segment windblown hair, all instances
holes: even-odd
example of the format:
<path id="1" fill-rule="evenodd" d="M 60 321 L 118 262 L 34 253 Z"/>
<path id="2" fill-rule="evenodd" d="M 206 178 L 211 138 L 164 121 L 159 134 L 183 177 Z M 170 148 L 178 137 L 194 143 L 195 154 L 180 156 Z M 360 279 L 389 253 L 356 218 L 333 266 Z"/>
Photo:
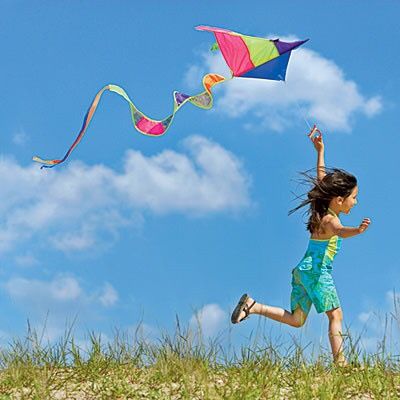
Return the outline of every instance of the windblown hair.
<path id="1" fill-rule="evenodd" d="M 311 190 L 307 193 L 307 198 L 302 201 L 297 207 L 289 211 L 289 215 L 303 207 L 309 206 L 307 213 L 309 215 L 309 219 L 307 223 L 307 228 L 311 233 L 320 232 L 320 227 L 322 219 L 328 212 L 329 202 L 335 197 L 339 196 L 345 198 L 349 196 L 357 184 L 357 180 L 355 176 L 343 170 L 335 168 L 325 168 L 326 174 L 322 180 L 319 180 L 315 177 L 311 175 L 309 170 L 300 174 L 304 177 L 299 182 L 303 184 L 307 184 L 312 186 Z"/>

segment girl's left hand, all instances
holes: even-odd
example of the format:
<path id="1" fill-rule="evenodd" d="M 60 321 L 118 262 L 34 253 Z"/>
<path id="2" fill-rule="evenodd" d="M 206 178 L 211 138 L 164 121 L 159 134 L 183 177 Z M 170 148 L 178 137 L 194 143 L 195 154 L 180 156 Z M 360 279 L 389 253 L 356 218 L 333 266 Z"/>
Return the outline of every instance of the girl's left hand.
<path id="1" fill-rule="evenodd" d="M 365 232 L 368 228 L 371 222 L 372 221 L 368 218 L 364 218 L 360 225 L 359 224 L 359 228 L 358 228 L 360 233 L 361 233 Z"/>

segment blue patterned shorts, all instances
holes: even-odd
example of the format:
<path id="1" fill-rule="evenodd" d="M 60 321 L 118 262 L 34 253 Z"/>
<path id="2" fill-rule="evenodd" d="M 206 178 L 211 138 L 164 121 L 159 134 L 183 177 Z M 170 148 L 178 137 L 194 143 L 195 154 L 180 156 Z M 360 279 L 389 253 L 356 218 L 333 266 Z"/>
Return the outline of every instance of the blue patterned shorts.
<path id="1" fill-rule="evenodd" d="M 328 311 L 340 307 L 340 303 L 331 273 L 329 270 L 321 271 L 317 274 L 314 270 L 306 271 L 295 268 L 292 272 L 291 312 L 292 311 L 299 307 L 308 315 L 312 304 L 314 304 L 317 312 L 320 313 Z"/>

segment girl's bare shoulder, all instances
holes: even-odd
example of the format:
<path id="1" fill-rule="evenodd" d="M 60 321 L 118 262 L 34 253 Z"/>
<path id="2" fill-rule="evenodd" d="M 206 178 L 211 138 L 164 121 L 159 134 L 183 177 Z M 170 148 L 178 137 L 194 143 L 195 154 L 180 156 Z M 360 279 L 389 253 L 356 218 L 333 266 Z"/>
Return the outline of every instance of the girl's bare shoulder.
<path id="1" fill-rule="evenodd" d="M 331 228 L 333 223 L 337 223 L 338 221 L 340 224 L 340 220 L 337 215 L 336 217 L 335 215 L 328 214 L 324 216 L 321 221 L 321 227 L 324 232 L 324 234 L 329 234 L 333 233 Z"/>
<path id="2" fill-rule="evenodd" d="M 334 220 L 339 220 L 338 216 L 337 215 L 327 214 L 323 216 L 321 220 L 321 223 L 328 223 L 333 221 Z"/>
<path id="3" fill-rule="evenodd" d="M 313 233 L 312 238 L 317 239 L 329 239 L 333 236 L 335 235 L 331 227 L 333 222 L 340 221 L 338 217 L 330 214 L 326 214 L 321 220 L 319 233 L 314 234 Z"/>

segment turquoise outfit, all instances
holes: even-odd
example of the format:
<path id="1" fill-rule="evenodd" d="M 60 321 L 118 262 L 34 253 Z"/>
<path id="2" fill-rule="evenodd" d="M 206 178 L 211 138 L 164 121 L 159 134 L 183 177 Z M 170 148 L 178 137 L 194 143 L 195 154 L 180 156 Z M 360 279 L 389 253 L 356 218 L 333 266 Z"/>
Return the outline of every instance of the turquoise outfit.
<path id="1" fill-rule="evenodd" d="M 313 303 L 318 313 L 325 312 L 340 307 L 340 302 L 337 294 L 332 275 L 332 264 L 334 258 L 341 246 L 342 238 L 333 235 L 330 239 L 322 240 L 310 239 L 306 253 L 298 265 L 293 269 L 292 274 L 291 308 L 292 312 L 299 306 L 307 315 Z"/>

